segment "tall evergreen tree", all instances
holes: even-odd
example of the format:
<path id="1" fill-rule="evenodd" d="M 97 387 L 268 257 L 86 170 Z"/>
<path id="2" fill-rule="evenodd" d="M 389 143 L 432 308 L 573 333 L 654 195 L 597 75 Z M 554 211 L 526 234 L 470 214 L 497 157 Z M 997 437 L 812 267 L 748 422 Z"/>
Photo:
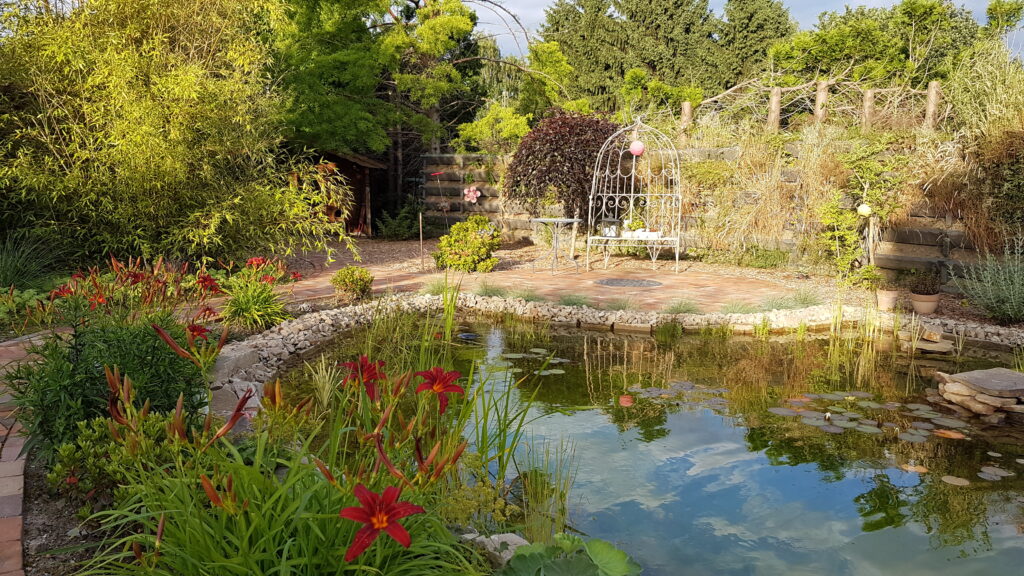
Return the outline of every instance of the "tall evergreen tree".
<path id="1" fill-rule="evenodd" d="M 757 75 L 765 69 L 769 49 L 773 44 L 790 36 L 797 31 L 797 27 L 791 18 L 788 9 L 778 0 L 727 0 L 724 10 L 725 20 L 723 25 L 722 42 L 728 57 L 729 75 L 727 82 L 730 86 L 750 77 Z"/>
<path id="2" fill-rule="evenodd" d="M 717 41 L 722 23 L 711 11 L 706 0 L 617 0 L 616 9 L 626 20 L 625 27 L 629 44 L 628 67 L 645 69 L 655 78 L 672 85 L 700 87 L 708 93 L 714 93 L 723 87 L 728 77 L 723 62 L 723 53 Z"/>
<path id="3" fill-rule="evenodd" d="M 571 89 L 573 97 L 579 96 L 586 97 L 595 109 L 609 110 L 614 107 L 616 96 L 627 67 L 627 34 L 623 21 L 614 16 L 612 0 L 557 0 L 546 12 L 546 21 L 541 30 L 544 42 L 557 42 L 575 71 L 575 78 Z"/>

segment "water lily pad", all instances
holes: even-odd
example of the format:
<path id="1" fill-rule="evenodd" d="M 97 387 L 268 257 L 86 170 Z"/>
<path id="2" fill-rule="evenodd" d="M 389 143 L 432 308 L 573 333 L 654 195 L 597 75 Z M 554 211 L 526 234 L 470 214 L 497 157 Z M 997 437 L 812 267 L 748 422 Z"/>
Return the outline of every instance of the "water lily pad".
<path id="1" fill-rule="evenodd" d="M 1020 459 L 1016 459 L 1016 462 L 1019 464 L 1024 465 L 1024 458 Z"/>
<path id="2" fill-rule="evenodd" d="M 533 374 L 541 376 L 551 375 L 551 372 L 547 370 L 537 370 L 539 371 L 534 371 Z"/>
<path id="3" fill-rule="evenodd" d="M 547 354 L 548 352 L 549 351 L 543 348 L 532 348 L 528 350 L 530 351 L 529 352 L 536 354 Z"/>
<path id="4" fill-rule="evenodd" d="M 548 373 L 553 375 L 560 374 L 565 374 L 565 371 L 561 369 L 551 369 L 547 370 Z"/>
<path id="5" fill-rule="evenodd" d="M 921 418 L 931 419 L 936 418 L 942 417 L 942 414 L 934 411 L 924 411 L 922 412 L 915 412 L 914 415 Z"/>
<path id="6" fill-rule="evenodd" d="M 869 419 L 861 419 L 860 422 L 862 425 L 873 426 L 877 426 L 878 424 L 879 423 L 875 420 Z"/>
<path id="7" fill-rule="evenodd" d="M 962 433 L 957 431 L 945 429 L 937 429 L 932 431 L 933 434 L 937 436 L 949 439 L 964 439 L 966 436 Z"/>
<path id="8" fill-rule="evenodd" d="M 926 438 L 917 434 L 908 433 L 904 432 L 905 433 L 900 433 L 897 437 L 901 440 L 913 443 L 922 443 L 926 441 Z"/>
<path id="9" fill-rule="evenodd" d="M 872 401 L 863 400 L 857 402 L 857 405 L 867 408 L 872 409 L 876 409 L 881 408 L 881 405 L 877 403 Z"/>
<path id="10" fill-rule="evenodd" d="M 917 421 L 918 422 L 913 422 L 909 425 L 915 429 L 926 430 L 931 430 L 935 428 L 935 425 L 929 422 L 925 422 Z"/>
<path id="11" fill-rule="evenodd" d="M 873 434 L 881 434 L 882 430 L 878 427 L 866 425 L 857 425 L 856 430 L 866 433 Z"/>
<path id="12" fill-rule="evenodd" d="M 902 407 L 902 404 L 895 402 L 888 402 L 881 406 L 883 409 L 891 411 L 896 410 Z"/>
<path id="13" fill-rule="evenodd" d="M 931 406 L 915 403 L 909 403 L 904 405 L 909 409 L 917 411 L 929 411 L 933 408 Z"/>
<path id="14" fill-rule="evenodd" d="M 1013 473 L 998 467 L 992 466 L 986 466 L 981 468 L 981 471 L 989 474 L 1001 477 L 1006 477 L 1015 475 Z"/>
<path id="15" fill-rule="evenodd" d="M 847 411 L 843 413 L 847 418 L 852 419 L 858 419 L 862 418 L 862 415 L 856 412 L 848 411 Z"/>
<path id="16" fill-rule="evenodd" d="M 822 396 L 821 395 L 813 393 L 807 393 L 803 395 L 807 398 L 812 399 L 820 398 Z"/>
<path id="17" fill-rule="evenodd" d="M 827 409 L 833 412 L 844 412 L 846 408 L 839 406 L 835 405 L 831 405 L 827 407 Z"/>
<path id="18" fill-rule="evenodd" d="M 991 451 L 990 451 L 986 454 L 994 458 L 1001 458 L 1002 454 L 997 452 Z"/>
<path id="19" fill-rule="evenodd" d="M 457 338 L 464 340 L 470 341 L 474 341 L 479 339 L 481 335 L 474 333 L 461 333 L 457 335 Z"/>
<path id="20" fill-rule="evenodd" d="M 820 395 L 820 398 L 831 400 L 842 400 L 845 396 L 835 393 L 825 393 Z"/>
<path id="21" fill-rule="evenodd" d="M 827 425 L 827 423 L 825 420 L 818 418 L 805 418 L 807 417 L 801 419 L 801 423 L 815 427 L 819 427 Z"/>
<path id="22" fill-rule="evenodd" d="M 521 359 L 526 357 L 526 355 L 521 353 L 506 353 L 502 356 L 507 359 Z"/>
<path id="23" fill-rule="evenodd" d="M 940 477 L 942 481 L 955 486 L 966 486 L 970 485 L 970 481 L 964 478 L 948 475 Z"/>
<path id="24" fill-rule="evenodd" d="M 791 417 L 800 415 L 800 412 L 789 408 L 779 407 L 771 407 L 773 408 L 768 408 L 768 412 L 778 415 L 783 416 Z"/>
<path id="25" fill-rule="evenodd" d="M 856 428 L 858 425 L 858 423 L 850 421 L 834 421 L 832 424 L 841 428 L 848 429 Z"/>
<path id="26" fill-rule="evenodd" d="M 948 417 L 940 417 L 936 418 L 932 418 L 932 422 L 938 425 L 950 428 L 963 428 L 968 426 L 967 423 L 957 419 Z"/>
<path id="27" fill-rule="evenodd" d="M 980 472 L 976 475 L 983 479 L 990 481 L 998 481 L 1002 479 L 1001 476 L 984 472 Z"/>
<path id="28" fill-rule="evenodd" d="M 842 434 L 845 430 L 844 428 L 829 424 L 826 425 L 822 426 L 821 425 L 820 429 L 826 432 L 834 434 Z"/>
<path id="29" fill-rule="evenodd" d="M 805 410 L 801 411 L 801 415 L 807 418 L 814 418 L 823 419 L 824 413 L 819 411 L 811 410 Z"/>
<path id="30" fill-rule="evenodd" d="M 872 398 L 874 394 L 864 391 L 851 391 L 847 395 L 862 398 Z"/>
<path id="31" fill-rule="evenodd" d="M 899 467 L 907 472 L 911 472 L 921 474 L 927 473 L 928 469 L 924 466 L 918 465 L 904 464 Z"/>

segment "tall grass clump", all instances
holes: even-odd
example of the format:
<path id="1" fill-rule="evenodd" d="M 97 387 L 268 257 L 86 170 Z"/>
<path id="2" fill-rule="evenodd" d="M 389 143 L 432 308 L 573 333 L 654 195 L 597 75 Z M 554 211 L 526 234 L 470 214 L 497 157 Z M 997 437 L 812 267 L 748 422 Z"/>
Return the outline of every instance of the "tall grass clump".
<path id="1" fill-rule="evenodd" d="M 697 314 L 701 313 L 701 309 L 697 303 L 688 299 L 678 299 L 671 303 L 662 310 L 666 314 Z"/>
<path id="2" fill-rule="evenodd" d="M 766 299 L 762 302 L 760 307 L 762 311 L 800 309 L 819 305 L 823 303 L 823 299 L 819 294 L 805 289 L 801 289 L 791 295 L 772 297 Z"/>
<path id="3" fill-rule="evenodd" d="M 632 298 L 617 298 L 616 299 L 612 299 L 605 303 L 604 307 L 608 310 L 617 311 L 628 311 L 637 309 L 637 304 Z"/>
<path id="4" fill-rule="evenodd" d="M 484 297 L 504 297 L 508 295 L 508 291 L 506 288 L 486 282 L 481 282 L 474 292 L 476 295 Z"/>
<path id="5" fill-rule="evenodd" d="M 990 317 L 1001 322 L 1012 323 L 1024 320 L 1024 238 L 1016 238 L 1007 242 L 1002 258 L 988 254 L 977 264 L 966 267 L 963 277 L 954 277 L 954 284 L 966 294 L 969 300 L 983 308 Z"/>
<path id="6" fill-rule="evenodd" d="M 586 296 L 575 294 L 567 294 L 561 296 L 558 301 L 558 304 L 562 306 L 575 307 L 587 307 L 591 306 L 591 300 Z"/>
<path id="7" fill-rule="evenodd" d="M 728 302 L 722 305 L 719 312 L 723 314 L 749 314 L 761 311 L 760 307 L 756 305 L 744 302 L 732 301 L 733 302 Z"/>
<path id="8" fill-rule="evenodd" d="M 41 288 L 59 267 L 60 255 L 51 246 L 34 236 L 9 232 L 0 241 L 0 288 L 7 288 L 14 286 L 20 289 Z"/>
<path id="9" fill-rule="evenodd" d="M 422 294 L 438 296 L 444 294 L 448 287 L 448 282 L 446 278 L 433 278 L 426 283 L 420 290 Z"/>
<path id="10" fill-rule="evenodd" d="M 513 298 L 518 298 L 526 301 L 527 302 L 541 302 L 546 301 L 544 297 L 540 295 L 537 291 L 531 288 L 522 288 L 524 289 L 513 290 L 509 295 Z"/>
<path id="11" fill-rule="evenodd" d="M 228 292 L 229 296 L 222 309 L 222 316 L 225 323 L 230 326 L 240 327 L 250 330 L 263 330 L 292 318 L 286 310 L 283 297 L 275 291 L 273 285 L 264 282 L 254 281 L 247 281 L 239 283 Z"/>

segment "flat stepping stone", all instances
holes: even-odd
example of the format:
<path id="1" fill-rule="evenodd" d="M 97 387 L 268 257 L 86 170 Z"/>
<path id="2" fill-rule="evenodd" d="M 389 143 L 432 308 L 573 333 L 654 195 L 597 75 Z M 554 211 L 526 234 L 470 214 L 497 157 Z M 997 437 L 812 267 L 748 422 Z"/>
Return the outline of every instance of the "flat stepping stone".
<path id="1" fill-rule="evenodd" d="M 970 485 L 970 481 L 966 479 L 959 477 L 947 475 L 940 478 L 942 481 L 955 486 L 966 486 Z"/>
<path id="2" fill-rule="evenodd" d="M 1020 397 L 1024 396 L 1024 373 L 1017 372 L 1006 368 L 993 368 L 984 370 L 978 370 L 949 375 L 949 380 L 963 384 L 979 392 L 993 396 L 1007 398 Z"/>
<path id="3" fill-rule="evenodd" d="M 932 418 L 932 422 L 937 425 L 953 428 L 963 428 L 969 425 L 965 422 L 954 418 L 944 417 L 940 417 L 936 418 Z"/>

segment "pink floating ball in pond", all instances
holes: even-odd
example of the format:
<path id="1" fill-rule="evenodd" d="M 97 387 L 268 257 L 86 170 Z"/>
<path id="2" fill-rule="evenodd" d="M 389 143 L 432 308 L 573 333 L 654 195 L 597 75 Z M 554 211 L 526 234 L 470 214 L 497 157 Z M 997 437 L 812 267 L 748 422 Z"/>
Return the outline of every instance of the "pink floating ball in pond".
<path id="1" fill-rule="evenodd" d="M 630 395 L 621 395 L 619 398 L 619 402 L 620 406 L 625 407 L 631 407 L 634 403 L 634 398 Z"/>
<path id="2" fill-rule="evenodd" d="M 644 143 L 638 140 L 633 140 L 629 147 L 630 153 L 635 156 L 641 156 L 645 153 L 646 148 Z"/>

